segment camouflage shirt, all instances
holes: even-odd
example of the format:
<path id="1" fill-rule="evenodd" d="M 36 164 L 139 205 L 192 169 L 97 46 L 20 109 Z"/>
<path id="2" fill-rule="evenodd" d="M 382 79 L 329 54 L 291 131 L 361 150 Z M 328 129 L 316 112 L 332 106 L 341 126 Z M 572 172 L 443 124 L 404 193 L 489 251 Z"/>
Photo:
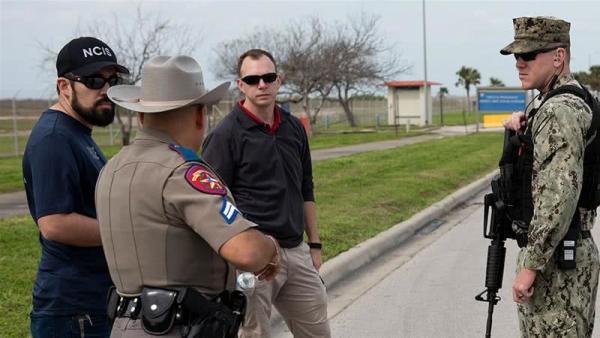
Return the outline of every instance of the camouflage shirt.
<path id="1" fill-rule="evenodd" d="M 591 110 L 582 99 L 571 94 L 553 96 L 539 109 L 534 118 L 528 117 L 528 128 L 531 128 L 534 147 L 534 156 L 532 186 L 534 210 L 528 233 L 528 245 L 524 250 L 523 265 L 526 269 L 541 270 L 552 257 L 556 247 L 567 232 L 576 209 L 583 178 L 583 158 L 586 141 L 585 135 L 590 126 L 592 117 Z M 589 230 L 593 225 L 595 211 L 581 209 L 582 230 Z M 580 86 L 571 74 L 559 78 L 553 89 L 567 84 Z M 543 101 L 543 97 L 537 101 L 538 105 Z"/>

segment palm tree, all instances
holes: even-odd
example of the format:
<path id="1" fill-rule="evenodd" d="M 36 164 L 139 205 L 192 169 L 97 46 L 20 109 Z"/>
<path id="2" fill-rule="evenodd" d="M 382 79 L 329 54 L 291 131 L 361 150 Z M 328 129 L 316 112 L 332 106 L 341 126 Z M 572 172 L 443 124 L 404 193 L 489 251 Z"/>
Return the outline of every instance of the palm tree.
<path id="1" fill-rule="evenodd" d="M 440 106 L 440 110 L 441 126 L 445 125 L 444 124 L 443 115 L 443 99 L 448 93 L 448 89 L 445 87 L 441 87 L 439 91 Z"/>
<path id="2" fill-rule="evenodd" d="M 467 102 L 468 111 L 472 110 L 471 109 L 470 93 L 470 89 L 471 85 L 476 85 L 480 84 L 480 80 L 481 76 L 478 70 L 466 66 L 462 66 L 455 74 L 459 77 L 457 82 L 456 82 L 455 86 L 464 86 L 467 94 Z"/>
<path id="3" fill-rule="evenodd" d="M 494 77 L 490 77 L 489 82 L 490 80 L 490 86 L 493 87 L 505 87 L 505 85 L 502 80 L 499 79 Z"/>

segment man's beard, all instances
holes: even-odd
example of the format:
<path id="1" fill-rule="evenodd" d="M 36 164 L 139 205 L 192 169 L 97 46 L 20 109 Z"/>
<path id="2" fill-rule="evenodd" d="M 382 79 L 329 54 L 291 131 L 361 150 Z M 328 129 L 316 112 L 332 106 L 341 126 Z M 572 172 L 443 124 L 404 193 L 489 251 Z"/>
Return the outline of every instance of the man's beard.
<path id="1" fill-rule="evenodd" d="M 74 111 L 84 120 L 88 123 L 94 126 L 104 127 L 107 126 L 113 122 L 115 113 L 115 105 L 105 96 L 94 103 L 94 104 L 91 108 L 87 109 L 82 106 L 81 105 L 77 97 L 77 93 L 73 90 L 73 95 L 71 105 Z M 100 105 L 107 102 L 111 105 L 111 109 L 103 109 L 99 108 Z"/>

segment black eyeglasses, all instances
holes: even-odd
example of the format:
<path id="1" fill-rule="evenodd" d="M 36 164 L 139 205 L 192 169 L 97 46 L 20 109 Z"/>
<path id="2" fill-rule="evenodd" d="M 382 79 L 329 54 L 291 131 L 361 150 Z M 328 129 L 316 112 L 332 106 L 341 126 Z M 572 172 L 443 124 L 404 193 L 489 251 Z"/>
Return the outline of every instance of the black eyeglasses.
<path id="1" fill-rule="evenodd" d="M 541 53 L 545 53 L 553 50 L 557 48 L 553 48 L 549 49 L 546 49 L 534 51 L 526 53 L 515 53 L 514 56 L 516 61 L 520 58 L 524 61 L 528 62 L 536 59 L 537 55 Z"/>
<path id="2" fill-rule="evenodd" d="M 121 77 L 114 75 L 108 78 L 105 78 L 99 74 L 95 75 L 87 76 L 78 76 L 71 74 L 65 74 L 64 77 L 70 80 L 79 82 L 85 85 L 87 88 L 97 90 L 103 88 L 106 83 L 111 87 L 117 85 L 122 84 L 123 81 Z"/>
<path id="3" fill-rule="evenodd" d="M 249 85 L 255 85 L 259 83 L 261 79 L 266 83 L 272 83 L 276 80 L 278 76 L 277 73 L 265 73 L 267 74 L 259 75 L 249 75 L 242 78 L 240 79 L 244 82 Z"/>

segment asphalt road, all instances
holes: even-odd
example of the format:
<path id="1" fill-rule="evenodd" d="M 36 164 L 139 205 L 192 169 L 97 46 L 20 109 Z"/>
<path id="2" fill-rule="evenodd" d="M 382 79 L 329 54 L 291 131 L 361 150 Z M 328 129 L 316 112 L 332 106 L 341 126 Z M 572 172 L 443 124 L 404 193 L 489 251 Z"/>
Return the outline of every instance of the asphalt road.
<path id="1" fill-rule="evenodd" d="M 482 238 L 483 198 L 481 194 L 451 213 L 436 221 L 407 243 L 382 257 L 377 263 L 366 267 L 328 291 L 329 301 L 328 309 L 333 336 L 346 338 L 361 337 L 484 337 L 487 314 L 487 303 L 474 301 L 474 296 L 484 290 L 486 258 L 489 241 Z M 499 295 L 503 298 L 494 310 L 492 337 L 519 337 L 515 305 L 510 293 L 517 253 L 516 243 L 507 241 L 507 254 L 503 285 Z M 283 323 L 274 325 L 274 337 L 292 337 Z M 594 237 L 599 239 L 600 234 L 598 224 L 594 231 Z M 600 318 L 596 316 L 596 328 L 600 328 Z M 594 335 L 600 337 L 600 329 Z M 596 313 L 600 313 L 599 305 Z"/>

